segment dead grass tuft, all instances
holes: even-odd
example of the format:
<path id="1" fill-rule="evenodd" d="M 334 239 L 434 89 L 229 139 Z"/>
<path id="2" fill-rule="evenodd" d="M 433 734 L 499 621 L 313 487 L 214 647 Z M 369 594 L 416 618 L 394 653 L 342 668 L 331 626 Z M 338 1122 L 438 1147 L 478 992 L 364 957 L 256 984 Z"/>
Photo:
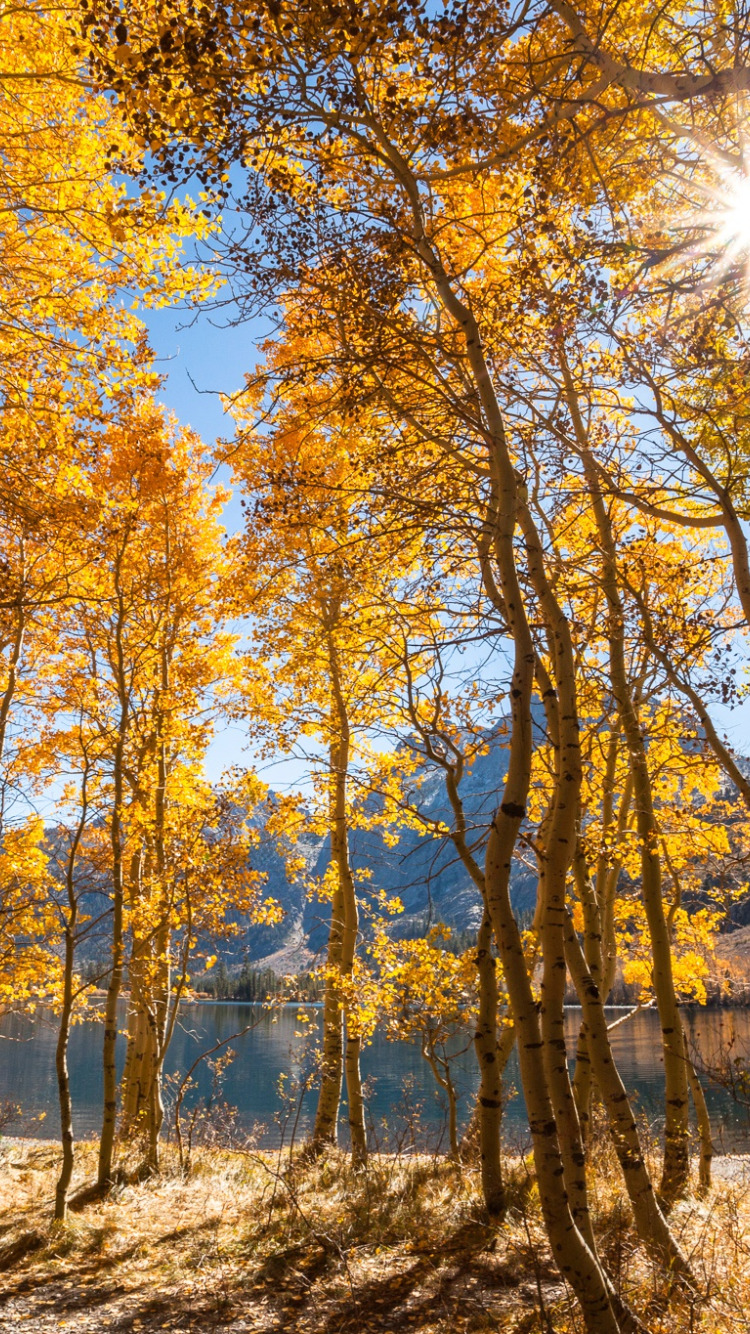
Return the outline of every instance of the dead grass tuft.
<path id="1" fill-rule="evenodd" d="M 30 1329 L 45 1334 L 68 1328 L 83 1334 L 129 1331 L 295 1331 L 301 1334 L 393 1334 L 407 1329 L 424 1334 L 475 1334 L 491 1330 L 511 1334 L 581 1334 L 574 1305 L 553 1266 L 544 1235 L 530 1164 L 519 1158 L 508 1164 L 508 1214 L 497 1228 L 485 1222 L 476 1170 L 427 1156 L 374 1156 L 366 1171 L 353 1171 L 345 1155 L 335 1152 L 314 1162 L 280 1160 L 269 1154 L 200 1150 L 187 1178 L 168 1153 L 161 1176 L 126 1183 L 56 1227 L 49 1222 L 57 1163 L 50 1146 L 6 1140 L 0 1151 L 4 1219 L 0 1253 L 10 1258 L 0 1278 L 0 1331 Z M 750 1181 L 735 1167 L 733 1179 L 718 1180 L 707 1199 L 687 1199 L 676 1208 L 672 1221 L 693 1261 L 698 1288 L 694 1294 L 677 1292 L 649 1265 L 633 1236 L 628 1209 L 606 1144 L 598 1145 L 592 1207 L 601 1249 L 617 1285 L 653 1334 L 750 1334 Z M 83 1145 L 79 1155 L 79 1185 L 94 1173 L 94 1148 Z"/>

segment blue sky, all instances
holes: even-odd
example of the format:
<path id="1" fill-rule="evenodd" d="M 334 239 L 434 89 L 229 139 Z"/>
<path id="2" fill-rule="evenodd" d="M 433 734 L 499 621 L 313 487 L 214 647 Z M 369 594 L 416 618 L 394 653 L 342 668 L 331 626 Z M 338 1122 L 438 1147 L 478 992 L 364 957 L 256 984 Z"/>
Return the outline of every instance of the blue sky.
<path id="1" fill-rule="evenodd" d="M 232 392 L 242 387 L 245 372 L 252 369 L 260 357 L 256 344 L 265 333 L 261 322 L 229 326 L 213 321 L 207 314 L 171 309 L 141 311 L 156 355 L 156 369 L 167 378 L 161 397 L 182 423 L 191 427 L 208 443 L 232 434 L 232 421 L 223 412 L 219 394 Z M 225 516 L 228 527 L 233 528 L 241 523 L 239 505 L 235 499 L 228 507 Z"/>
<path id="2" fill-rule="evenodd" d="M 209 444 L 222 436 L 231 436 L 232 422 L 223 412 L 219 394 L 233 392 L 242 386 L 244 373 L 252 369 L 260 357 L 258 346 L 268 327 L 260 321 L 231 326 L 222 325 L 220 312 L 213 321 L 210 314 L 200 313 L 191 323 L 191 312 L 163 309 L 143 312 L 157 360 L 157 368 L 167 378 L 161 397 L 182 423 L 192 426 Z M 215 739 L 208 758 L 207 773 L 215 780 L 228 765 L 252 762 L 252 757 L 246 750 L 241 726 L 226 726 Z M 712 711 L 716 724 L 736 750 L 750 755 L 750 699 L 733 711 L 714 705 Z M 263 777 L 277 790 L 304 785 L 304 766 L 297 760 L 282 760 L 263 767 Z M 235 497 L 225 510 L 225 521 L 230 531 L 241 523 L 239 500 Z"/>
<path id="3" fill-rule="evenodd" d="M 232 421 L 223 412 L 220 394 L 233 392 L 242 387 L 245 372 L 252 369 L 260 357 L 257 344 L 265 335 L 265 327 L 261 321 L 233 326 L 222 324 L 220 314 L 213 321 L 209 314 L 199 313 L 194 321 L 191 312 L 169 309 L 141 311 L 156 357 L 156 368 L 167 378 L 160 398 L 183 424 L 191 427 L 208 443 L 232 435 Z M 244 731 L 240 725 L 224 724 L 212 744 L 206 763 L 207 775 L 217 781 L 228 766 L 256 764 L 265 779 L 276 790 L 304 786 L 305 772 L 299 760 L 281 759 L 276 763 L 261 765 L 247 749 Z M 239 498 L 234 496 L 224 511 L 224 521 L 229 532 L 237 529 L 241 523 Z M 229 483 L 228 475 L 221 479 Z"/>

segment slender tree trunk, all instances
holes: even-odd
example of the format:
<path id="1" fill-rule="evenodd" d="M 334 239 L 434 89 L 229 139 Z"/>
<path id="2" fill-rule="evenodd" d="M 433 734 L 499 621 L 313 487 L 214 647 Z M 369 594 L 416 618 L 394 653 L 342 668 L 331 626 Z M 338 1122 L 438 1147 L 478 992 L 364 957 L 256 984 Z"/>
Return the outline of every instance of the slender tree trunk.
<path id="1" fill-rule="evenodd" d="M 130 987 L 128 1021 L 128 1045 L 122 1081 L 121 1102 L 120 1135 L 125 1140 L 130 1140 L 141 1131 L 147 1098 L 148 1072 L 150 1056 L 150 1036 L 147 1012 L 144 948 L 143 942 L 134 939 L 129 962 L 129 977 Z"/>
<path id="2" fill-rule="evenodd" d="M 478 1013 L 474 1044 L 480 1071 L 480 1083 L 477 1102 L 478 1112 L 478 1130 L 483 1198 L 490 1217 L 500 1217 L 505 1210 L 505 1191 L 502 1174 L 500 1136 L 502 1113 L 502 1076 L 507 1055 L 503 1061 L 497 1033 L 498 993 L 496 962 L 491 953 L 492 925 L 489 911 L 485 908 L 480 927 L 477 946 L 478 996 Z M 508 1050 L 512 1049 L 513 1028 Z"/>
<path id="3" fill-rule="evenodd" d="M 56 1050 L 56 1069 L 61 1130 L 62 1164 L 56 1187 L 54 1217 L 56 1221 L 64 1221 L 67 1214 L 67 1198 L 74 1167 L 74 1146 L 72 1104 L 67 1056 L 73 998 L 73 980 L 75 916 L 70 914 L 65 928 L 64 951 L 64 971 L 63 994 Z"/>
<path id="4" fill-rule="evenodd" d="M 541 1033 L 521 938 L 510 902 L 509 887 L 511 860 L 526 809 L 530 778 L 532 746 L 531 698 L 534 678 L 535 652 L 516 567 L 514 544 L 519 500 L 525 500 L 510 457 L 503 418 L 483 349 L 481 332 L 471 309 L 458 295 L 428 232 L 419 187 L 403 156 L 379 127 L 374 127 L 379 152 L 387 160 L 411 210 L 412 245 L 440 303 L 454 323 L 465 348 L 464 368 L 470 374 L 482 413 L 491 479 L 491 493 L 486 522 L 486 541 L 482 541 L 482 571 L 489 589 L 487 554 L 491 547 L 497 564 L 502 611 L 513 643 L 513 670 L 510 684 L 511 728 L 507 770 L 501 800 L 489 830 L 485 868 L 487 902 L 508 990 L 517 1037 L 522 1084 L 530 1123 L 542 1210 L 555 1260 L 572 1287 L 581 1307 L 588 1334 L 614 1334 L 635 1324 L 625 1313 L 619 1321 L 614 1312 L 612 1288 L 603 1270 L 574 1222 L 563 1181 L 563 1167 L 543 1056 Z"/>
<path id="5" fill-rule="evenodd" d="M 594 1268 L 589 1268 L 592 1306 L 602 1297 L 594 1298 L 600 1275 L 614 1321 L 622 1330 L 638 1324 L 619 1298 L 599 1261 L 588 1205 L 583 1144 L 568 1069 L 564 1025 L 566 892 L 567 876 L 576 843 L 582 773 L 576 693 L 575 661 L 568 620 L 557 601 L 546 574 L 538 532 L 525 502 L 519 504 L 519 520 L 525 537 L 529 573 L 542 610 L 557 689 L 538 653 L 535 657 L 534 673 L 541 691 L 555 756 L 554 789 L 548 813 L 539 830 L 540 881 L 538 915 L 543 967 L 540 1016 L 543 1061 L 560 1148 L 561 1172 L 571 1209 L 571 1221 L 581 1242 L 588 1249 Z M 595 1327 L 587 1311 L 587 1301 L 579 1295 L 587 1322 Z"/>
<path id="6" fill-rule="evenodd" d="M 113 905 L 113 931 L 111 951 L 111 970 L 105 1005 L 103 1056 L 103 1085 L 104 1105 L 99 1157 L 98 1182 L 103 1189 L 109 1187 L 113 1183 L 112 1166 L 117 1117 L 117 1076 L 116 1067 L 117 1007 L 122 981 L 124 961 L 123 898 L 119 816 L 113 816 L 113 831 L 112 835 L 114 880 Z"/>
<path id="7" fill-rule="evenodd" d="M 65 1221 L 67 1213 L 67 1198 L 74 1167 L 74 1148 L 72 1103 L 67 1056 L 74 996 L 73 987 L 78 899 L 75 877 L 77 854 L 88 817 L 87 785 L 88 781 L 88 761 L 85 756 L 81 784 L 81 801 L 80 816 L 71 840 L 66 863 L 66 894 L 68 903 L 64 934 L 63 992 L 56 1051 L 56 1068 L 61 1130 L 62 1164 L 56 1187 L 54 1217 L 59 1222 Z"/>
<path id="8" fill-rule="evenodd" d="M 614 1315 L 610 1284 L 573 1218 L 563 1178 L 564 1168 L 542 1050 L 543 1039 L 520 934 L 511 906 L 509 888 L 512 855 L 526 810 L 531 768 L 532 740 L 531 700 L 536 656 L 524 610 L 515 564 L 512 541 L 516 510 L 516 483 L 503 464 L 503 486 L 497 485 L 490 523 L 490 534 L 500 574 L 500 604 L 514 639 L 514 664 L 511 682 L 511 728 L 508 763 L 502 798 L 489 831 L 485 870 L 487 900 L 510 1001 L 518 1047 L 520 1073 L 531 1134 L 542 1211 L 556 1263 L 574 1291 L 582 1310 L 588 1334 L 612 1334 L 629 1326 Z M 494 587 L 486 558 L 482 566 L 489 592 Z"/>
<path id="9" fill-rule="evenodd" d="M 592 1100 L 594 1095 L 594 1087 L 592 1065 L 589 1049 L 588 1027 L 584 1019 L 580 1024 L 577 1040 L 574 1073 L 572 1084 L 574 1098 L 578 1115 L 584 1149 L 589 1145 L 591 1130 Z"/>
<path id="10" fill-rule="evenodd" d="M 670 1273 L 690 1278 L 689 1263 L 672 1233 L 657 1201 L 642 1152 L 636 1124 L 625 1087 L 620 1076 L 612 1053 L 604 1011 L 598 987 L 588 967 L 569 914 L 566 923 L 566 956 L 571 975 L 584 1011 L 594 1074 L 607 1111 L 613 1143 L 616 1150 L 631 1203 L 639 1237 L 650 1254 Z"/>
<path id="11" fill-rule="evenodd" d="M 130 1117 L 129 1109 L 130 1093 L 133 1083 L 133 1067 L 135 1056 L 135 1048 L 137 1035 L 138 1011 L 132 1006 L 132 996 L 128 1004 L 127 1020 L 126 1051 L 122 1077 L 122 1097 L 121 1130 L 123 1135 L 127 1137 L 127 1128 Z"/>
<path id="12" fill-rule="evenodd" d="M 630 757 L 636 812 L 636 822 L 641 848 L 641 888 L 653 954 L 653 980 L 661 1026 L 665 1074 L 665 1138 L 661 1194 L 668 1205 L 687 1191 L 689 1183 L 688 1077 L 681 1018 L 674 985 L 671 945 L 664 905 L 658 834 L 644 739 L 627 683 L 622 628 L 621 610 L 610 633 L 610 651 L 613 686 L 617 695 Z"/>
<path id="13" fill-rule="evenodd" d="M 130 703 L 126 676 L 123 638 L 125 621 L 125 603 L 120 581 L 120 561 L 125 548 L 123 544 L 115 570 L 118 610 L 115 634 L 115 672 L 119 701 L 119 715 L 113 767 L 113 801 L 110 825 L 110 838 L 112 854 L 112 887 L 113 917 L 110 976 L 105 1004 L 103 1047 L 103 1117 L 99 1151 L 98 1184 L 104 1190 L 113 1183 L 112 1167 L 117 1118 L 117 1074 L 116 1067 L 117 1009 L 124 969 L 124 860 L 122 820 L 123 814 L 125 745 L 130 719 Z"/>
<path id="14" fill-rule="evenodd" d="M 584 921 L 584 957 L 594 983 L 601 989 L 602 969 L 602 937 L 601 916 L 595 888 L 591 881 L 579 837 L 574 858 L 574 874 Z M 592 1090 L 592 1069 L 587 1021 L 584 1017 L 581 1023 L 577 1043 L 573 1090 L 584 1147 L 589 1139 Z"/>
<path id="15" fill-rule="evenodd" d="M 323 1023 L 321 1081 L 311 1143 L 312 1150 L 319 1151 L 327 1144 L 335 1145 L 337 1141 L 337 1128 L 343 1073 L 343 1010 L 340 998 L 340 985 L 343 927 L 343 894 L 338 886 L 333 895 L 332 901 L 323 1007 Z"/>
<path id="16" fill-rule="evenodd" d="M 331 859 L 336 872 L 336 886 L 333 898 L 324 1009 L 322 1078 L 312 1142 L 314 1148 L 328 1142 L 335 1143 L 343 1072 L 346 1078 L 348 1113 L 353 1164 L 360 1167 L 367 1161 L 367 1141 L 360 1067 L 361 1040 L 347 1011 L 346 987 L 352 976 L 358 929 L 358 915 L 355 884 L 350 861 L 348 841 L 348 804 L 347 789 L 350 751 L 350 729 L 334 633 L 338 617 L 338 606 L 323 607 L 333 705 L 331 717 L 332 737 L 329 754 Z"/>
<path id="17" fill-rule="evenodd" d="M 130 853 L 127 897 L 130 910 L 131 942 L 128 963 L 128 983 L 126 1052 L 121 1082 L 119 1136 L 126 1141 L 132 1138 L 141 1112 L 141 1092 L 143 1084 L 143 1065 L 145 1057 L 146 1039 L 143 1023 L 143 1012 L 145 980 L 147 966 L 145 956 L 147 947 L 141 928 L 143 884 L 143 850 L 140 846 Z"/>
<path id="18" fill-rule="evenodd" d="M 652 948 L 654 987 L 660 1019 L 665 1073 L 665 1134 L 661 1196 L 668 1206 L 689 1187 L 689 1113 L 687 1065 L 681 1018 L 674 985 L 671 946 L 663 899 L 658 827 L 655 813 L 643 731 L 628 676 L 624 644 L 625 613 L 619 587 L 616 546 L 595 463 L 589 445 L 569 367 L 562 351 L 560 362 L 595 519 L 602 555 L 602 584 L 608 607 L 609 667 L 613 691 L 628 748 L 641 858 L 641 890 Z"/>
<path id="19" fill-rule="evenodd" d="M 525 539 L 529 572 L 544 619 L 556 688 L 539 654 L 535 663 L 535 673 L 541 692 L 555 756 L 554 788 L 548 814 L 538 834 L 540 866 L 540 934 L 543 964 L 540 1011 L 544 1058 L 560 1141 L 566 1185 L 575 1221 L 594 1254 L 597 1250 L 589 1214 L 583 1141 L 568 1068 L 564 1018 L 566 978 L 564 934 L 565 930 L 567 877 L 577 843 L 580 789 L 582 778 L 574 657 L 569 625 L 547 578 L 539 534 L 526 504 L 519 506 L 519 520 Z"/>
<path id="20" fill-rule="evenodd" d="M 345 1050 L 345 1072 L 347 1093 L 348 1115 L 352 1152 L 352 1159 L 354 1166 L 363 1166 L 367 1160 L 367 1145 L 365 1119 L 365 1108 L 362 1087 L 360 1067 L 361 1039 L 355 1034 L 350 1036 L 347 1031 Z"/>
<path id="21" fill-rule="evenodd" d="M 169 928 L 166 924 L 157 940 L 157 991 L 153 1019 L 153 1058 L 149 1094 L 147 1163 L 150 1170 L 156 1172 L 159 1167 L 159 1139 L 164 1119 L 163 1084 L 163 1071 L 167 1048 L 167 1036 L 169 1029 L 169 1004 L 171 976 Z"/>
<path id="22" fill-rule="evenodd" d="M 609 865 L 605 853 L 600 854 L 595 881 L 592 885 L 585 856 L 579 839 L 574 864 L 577 885 L 584 918 L 584 958 L 605 1006 L 614 981 L 617 955 L 614 925 L 614 905 L 621 866 L 619 856 Z M 585 1146 L 590 1124 L 591 1101 L 594 1084 L 587 1023 L 584 1017 L 579 1030 L 573 1088 Z M 632 782 L 628 776 L 621 798 L 616 829 L 618 839 L 622 836 L 629 816 L 632 788 Z M 608 784 L 605 779 L 605 798 L 603 803 L 602 836 L 604 840 L 612 818 L 612 804 L 607 795 Z"/>
<path id="23" fill-rule="evenodd" d="M 557 1141 L 557 1129 L 541 1054 L 542 1040 L 536 1005 L 527 971 L 521 938 L 511 907 L 508 886 L 510 863 L 505 832 L 496 820 L 491 829 L 487 853 L 487 876 L 494 927 L 503 963 L 517 1037 L 521 1078 L 532 1139 L 541 1206 L 555 1261 L 564 1278 L 569 1281 L 581 1305 L 588 1334 L 613 1334 L 623 1327 L 614 1315 L 608 1286 L 598 1262 L 574 1222 L 563 1180 L 563 1165 Z"/>
<path id="24" fill-rule="evenodd" d="M 615 925 L 615 909 L 618 885 L 623 865 L 622 855 L 618 854 L 603 874 L 597 871 L 597 895 L 601 910 L 602 936 L 602 992 L 603 1004 L 609 997 L 616 977 L 617 955 L 617 945 Z M 625 835 L 631 821 L 633 791 L 632 774 L 628 773 L 623 787 L 617 821 L 617 835 L 618 843 Z"/>
<path id="25" fill-rule="evenodd" d="M 712 1130 L 704 1091 L 692 1060 L 688 1051 L 687 1039 L 683 1028 L 683 1037 L 685 1044 L 688 1079 L 697 1121 L 699 1136 L 699 1190 L 702 1195 L 707 1193 L 711 1188 L 713 1151 Z"/>
<path id="26" fill-rule="evenodd" d="M 161 1078 L 167 1044 L 166 1038 L 169 997 L 169 962 L 165 952 L 167 947 L 161 930 L 154 941 L 134 943 L 130 966 L 131 986 L 128 1051 L 123 1079 L 121 1136 L 141 1141 L 145 1152 L 144 1165 L 149 1171 L 158 1171 L 159 1159 L 158 1143 L 164 1116 Z"/>
<path id="27" fill-rule="evenodd" d="M 345 1046 L 345 1073 L 349 1124 L 353 1165 L 364 1166 L 368 1156 L 364 1101 L 360 1067 L 361 1039 L 350 1018 L 348 1002 L 344 1004 L 344 1014 L 346 1035 Z M 342 947 L 342 974 L 347 980 L 351 978 L 358 927 L 358 920 L 355 891 L 348 856 L 348 848 L 344 848 L 345 861 L 344 884 L 344 927 Z"/>
<path id="28" fill-rule="evenodd" d="M 445 1088 L 448 1099 L 449 1115 L 449 1133 L 450 1155 L 454 1161 L 458 1159 L 459 1151 L 457 1124 L 457 1100 L 455 1088 L 449 1067 L 446 1062 L 445 1071 Z"/>
<path id="29" fill-rule="evenodd" d="M 161 695 L 155 707 L 157 726 L 157 754 L 158 758 L 154 840 L 155 845 L 156 891 L 159 899 L 161 916 L 154 938 L 154 974 L 152 1003 L 149 1014 L 152 1031 L 152 1056 L 148 1094 L 147 1125 L 147 1167 L 155 1173 L 159 1166 L 159 1138 L 164 1118 L 162 1080 L 167 1041 L 171 976 L 171 933 L 167 881 L 167 836 L 168 762 L 162 701 L 167 698 L 170 685 L 170 656 L 166 640 L 161 645 Z"/>
<path id="30" fill-rule="evenodd" d="M 170 1035 L 171 943 L 170 906 L 167 883 L 166 817 L 167 809 L 168 762 L 163 701 L 168 695 L 170 681 L 169 626 L 161 625 L 163 640 L 160 651 L 161 674 L 160 689 L 153 706 L 157 775 L 152 825 L 145 841 L 145 852 L 134 854 L 131 869 L 133 905 L 140 910 L 141 921 L 135 912 L 130 966 L 131 1008 L 123 1099 L 122 1134 L 138 1137 L 143 1149 L 145 1170 L 156 1172 L 159 1166 L 159 1139 L 164 1117 L 162 1089 L 163 1067 Z M 141 793 L 140 800 L 145 807 L 145 799 Z"/>
<path id="31" fill-rule="evenodd" d="M 328 636 L 329 661 L 334 702 L 336 742 L 331 749 L 331 764 L 333 780 L 333 803 L 331 829 L 331 848 L 342 896 L 343 925 L 341 947 L 341 974 L 346 984 L 352 977 L 358 930 L 358 914 L 355 885 L 349 854 L 347 792 L 350 746 L 350 732 L 347 710 L 340 675 L 338 656 L 333 634 L 330 630 Z M 353 1164 L 363 1166 L 367 1159 L 367 1141 L 360 1066 L 361 1039 L 354 1029 L 345 1001 L 346 1047 L 345 1061 L 348 1113 Z"/>

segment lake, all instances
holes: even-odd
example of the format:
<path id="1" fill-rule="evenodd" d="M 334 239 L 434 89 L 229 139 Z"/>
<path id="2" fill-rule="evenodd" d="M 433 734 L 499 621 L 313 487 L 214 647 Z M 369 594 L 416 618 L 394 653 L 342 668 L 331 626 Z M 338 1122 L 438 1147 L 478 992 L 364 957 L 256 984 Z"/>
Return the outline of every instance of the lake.
<path id="1" fill-rule="evenodd" d="M 271 1148 L 288 1141 L 295 1123 L 298 1142 L 309 1129 L 315 1105 L 315 1093 L 302 1090 L 315 1073 L 310 1040 L 320 1035 L 320 1007 L 288 1005 L 273 1011 L 259 1005 L 223 1002 L 182 1004 L 166 1070 L 169 1084 L 182 1077 L 196 1057 L 215 1043 L 250 1024 L 252 1029 L 232 1044 L 235 1056 L 225 1071 L 222 1086 L 213 1099 L 236 1107 L 236 1122 L 244 1131 L 255 1132 L 258 1144 Z M 387 1149 L 400 1143 L 425 1147 L 446 1145 L 446 1104 L 416 1043 L 390 1042 L 379 1035 L 363 1052 L 362 1065 L 374 1145 Z M 9 1016 L 0 1023 L 0 1103 L 10 1100 L 22 1108 L 22 1119 L 7 1131 L 54 1139 L 58 1132 L 57 1097 L 54 1066 L 55 1018 L 42 1012 L 33 1017 Z M 619 1068 L 638 1110 L 657 1123 L 661 1113 L 663 1093 L 658 1015 L 645 1010 L 618 1027 L 611 1035 Z M 101 1022 L 95 1018 L 74 1026 L 69 1056 L 76 1136 L 83 1139 L 97 1133 L 101 1118 Z M 733 1054 L 750 1055 L 750 1009 L 685 1012 L 689 1042 L 708 1060 L 733 1040 Z M 748 1119 L 723 1090 L 706 1086 L 717 1152 L 750 1152 Z M 509 1147 L 522 1147 L 528 1138 L 514 1055 L 506 1073 L 509 1097 L 503 1132 Z M 463 1121 L 468 1118 L 478 1081 L 474 1055 L 467 1037 L 465 1049 L 455 1055 L 454 1074 Z M 196 1086 L 185 1099 L 185 1106 L 212 1103 L 212 1073 L 204 1061 L 196 1072 Z M 571 1007 L 565 1015 L 572 1053 L 581 1012 Z"/>

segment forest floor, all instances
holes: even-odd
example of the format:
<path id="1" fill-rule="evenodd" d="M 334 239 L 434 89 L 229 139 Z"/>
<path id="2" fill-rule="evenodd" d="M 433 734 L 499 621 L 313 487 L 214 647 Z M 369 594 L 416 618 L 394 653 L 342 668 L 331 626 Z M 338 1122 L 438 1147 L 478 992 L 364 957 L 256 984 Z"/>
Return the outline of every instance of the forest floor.
<path id="1" fill-rule="evenodd" d="M 108 1198 L 76 1211 L 62 1228 L 49 1222 L 58 1162 L 57 1147 L 49 1141 L 0 1140 L 0 1332 L 76 1331 L 80 1334 L 165 1330 L 175 1334 L 401 1334 L 473 1334 L 491 1330 L 511 1334 L 559 1334 L 580 1329 L 571 1300 L 555 1268 L 543 1234 L 535 1186 L 527 1164 L 518 1158 L 508 1165 L 509 1210 L 502 1224 L 491 1228 L 483 1218 L 477 1169 L 420 1155 L 374 1156 L 366 1170 L 353 1172 L 343 1152 L 312 1163 L 256 1152 L 200 1151 L 186 1175 L 168 1151 L 161 1176 L 116 1188 Z M 712 1191 L 705 1199 L 688 1198 L 673 1211 L 672 1224 L 693 1262 L 697 1286 L 694 1294 L 677 1293 L 653 1272 L 636 1244 L 610 1152 L 603 1147 L 592 1191 L 592 1210 L 603 1255 L 620 1290 L 634 1304 L 651 1334 L 681 1331 L 739 1334 L 750 1330 L 750 1160 L 721 1160 Z M 94 1145 L 81 1145 L 76 1179 L 79 1184 L 94 1172 Z"/>

